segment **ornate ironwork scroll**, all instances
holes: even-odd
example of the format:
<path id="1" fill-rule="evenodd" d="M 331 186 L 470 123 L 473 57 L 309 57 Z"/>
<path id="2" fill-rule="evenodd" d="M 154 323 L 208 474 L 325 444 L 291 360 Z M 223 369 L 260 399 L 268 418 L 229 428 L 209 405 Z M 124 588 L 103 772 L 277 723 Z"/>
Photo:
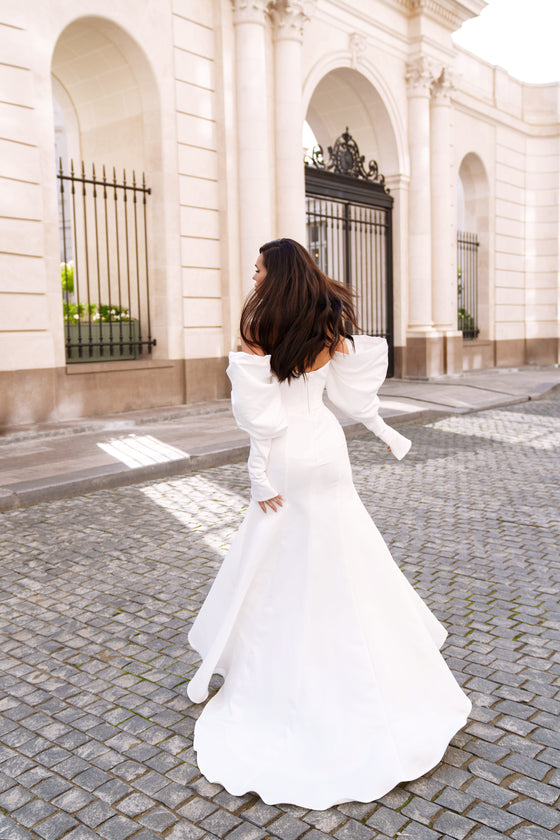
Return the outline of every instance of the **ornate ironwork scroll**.
<path id="1" fill-rule="evenodd" d="M 366 169 L 364 165 L 365 156 L 360 154 L 358 145 L 346 127 L 346 131 L 338 137 L 333 146 L 328 147 L 329 162 L 324 161 L 323 148 L 319 145 L 315 146 L 305 158 L 305 165 L 318 169 L 376 183 L 383 187 L 385 192 L 389 194 L 389 189 L 385 185 L 385 178 L 379 171 L 378 163 L 373 160 L 369 161 Z"/>

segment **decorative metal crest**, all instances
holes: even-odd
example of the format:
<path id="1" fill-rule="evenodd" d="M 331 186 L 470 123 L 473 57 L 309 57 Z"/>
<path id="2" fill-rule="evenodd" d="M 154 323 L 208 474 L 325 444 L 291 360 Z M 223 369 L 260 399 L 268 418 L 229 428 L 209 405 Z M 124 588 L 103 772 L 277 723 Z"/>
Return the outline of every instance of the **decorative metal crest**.
<path id="1" fill-rule="evenodd" d="M 305 158 L 305 164 L 314 168 L 345 175 L 353 178 L 366 180 L 383 186 L 385 192 L 389 194 L 389 189 L 385 185 L 385 178 L 379 171 L 378 163 L 372 159 L 369 163 L 367 170 L 364 166 L 365 156 L 360 154 L 359 146 L 347 130 L 338 137 L 333 146 L 328 147 L 329 160 L 325 163 L 322 145 L 316 145 Z"/>

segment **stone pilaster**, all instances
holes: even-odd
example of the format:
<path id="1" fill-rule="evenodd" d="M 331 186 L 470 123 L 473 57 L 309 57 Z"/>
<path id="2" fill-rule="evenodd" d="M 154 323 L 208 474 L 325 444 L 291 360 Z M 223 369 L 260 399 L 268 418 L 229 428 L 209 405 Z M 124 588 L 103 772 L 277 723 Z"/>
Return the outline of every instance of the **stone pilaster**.
<path id="1" fill-rule="evenodd" d="M 451 105 L 450 101 L 453 85 L 449 70 L 444 67 L 431 86 L 431 129 L 430 142 L 431 176 L 432 268 L 432 316 L 435 329 L 444 335 L 445 372 L 450 373 L 462 371 L 462 335 L 457 329 L 456 225 L 456 220 L 450 209 L 453 205 L 450 191 L 456 186 L 452 183 L 451 170 L 452 141 L 451 126 Z"/>
<path id="2" fill-rule="evenodd" d="M 430 95 L 433 78 L 431 67 L 422 57 L 407 68 L 408 99 L 410 172 L 409 205 L 409 329 L 422 332 L 432 329 L 431 300 L 431 208 L 430 185 Z"/>
<path id="3" fill-rule="evenodd" d="M 302 144 L 303 109 L 302 102 L 302 52 L 303 30 L 315 6 L 315 0 L 275 0 L 270 9 L 273 23 L 275 81 L 275 146 L 277 217 L 277 235 L 291 237 L 306 245 L 305 220 L 305 189 Z"/>
<path id="4" fill-rule="evenodd" d="M 235 31 L 239 192 L 240 245 L 242 288 L 245 293 L 252 287 L 252 267 L 255 262 L 259 246 L 273 237 L 271 203 L 272 187 L 271 168 L 272 164 L 271 143 L 268 133 L 268 107 L 269 99 L 266 82 L 265 28 L 270 0 L 232 0 Z"/>
<path id="5" fill-rule="evenodd" d="M 407 375 L 426 377 L 442 372 L 444 362 L 442 338 L 433 330 L 432 307 L 432 245 L 430 154 L 430 104 L 431 88 L 434 78 L 432 65 L 424 56 L 408 65 L 406 78 L 408 89 L 408 124 L 410 168 L 409 205 L 409 258 L 408 262 L 409 292 L 406 368 Z"/>

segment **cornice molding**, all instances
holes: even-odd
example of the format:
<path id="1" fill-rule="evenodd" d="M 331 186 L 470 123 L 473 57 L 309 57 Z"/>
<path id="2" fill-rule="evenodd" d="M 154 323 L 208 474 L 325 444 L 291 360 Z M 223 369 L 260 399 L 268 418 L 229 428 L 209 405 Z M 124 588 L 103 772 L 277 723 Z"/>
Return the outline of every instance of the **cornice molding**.
<path id="1" fill-rule="evenodd" d="M 397 2 L 408 10 L 410 14 L 427 14 L 437 18 L 442 19 L 450 25 L 453 30 L 457 29 L 466 21 L 479 15 L 487 4 L 487 0 L 397 0 Z"/>

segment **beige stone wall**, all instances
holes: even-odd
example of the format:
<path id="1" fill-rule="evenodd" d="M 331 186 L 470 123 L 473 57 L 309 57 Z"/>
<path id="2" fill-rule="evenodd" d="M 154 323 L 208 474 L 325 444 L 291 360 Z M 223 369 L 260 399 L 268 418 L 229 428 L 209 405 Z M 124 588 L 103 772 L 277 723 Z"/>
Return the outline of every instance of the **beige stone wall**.
<path id="1" fill-rule="evenodd" d="M 34 368 L 39 358 L 47 366 L 53 366 L 60 357 L 50 327 L 57 318 L 61 328 L 61 314 L 52 298 L 53 291 L 48 282 L 44 201 L 45 191 L 42 182 L 45 155 L 40 143 L 41 120 L 37 110 L 37 101 L 42 85 L 35 72 L 38 61 L 35 38 L 26 28 L 21 11 L 14 7 L 8 14 L 5 9 L 0 27 L 0 121 L 2 126 L 0 146 L 0 247 L 1 257 L 0 280 L 0 355 L 3 369 Z"/>
<path id="2" fill-rule="evenodd" d="M 179 180 L 181 262 L 183 302 L 184 347 L 185 358 L 212 358 L 224 355 L 220 237 L 220 191 L 218 177 L 218 122 L 216 89 L 219 81 L 216 65 L 217 43 L 213 3 L 196 3 L 189 0 L 175 0 L 173 7 L 173 30 L 174 64 L 177 117 L 177 145 Z"/>
<path id="3" fill-rule="evenodd" d="M 525 85 L 510 77 L 501 68 L 494 68 L 459 49 L 457 59 L 458 88 L 455 98 L 456 118 L 456 166 L 458 171 L 470 155 L 479 158 L 481 173 L 474 173 L 470 191 L 472 213 L 467 212 L 467 225 L 477 217 L 478 232 L 486 239 L 482 255 L 482 273 L 479 288 L 482 338 L 497 341 L 495 362 L 499 364 L 518 364 L 533 361 L 553 361 L 557 360 L 559 259 L 558 233 L 559 179 L 558 85 Z"/>
<path id="4" fill-rule="evenodd" d="M 141 383 L 159 377 L 153 360 L 184 359 L 180 259 L 177 151 L 170 7 L 163 16 L 160 2 L 146 3 L 139 17 L 135 0 L 66 2 L 13 4 L 2 7 L 0 26 L 0 81 L 2 153 L 0 167 L 2 212 L 0 222 L 0 349 L 3 371 L 13 371 L 16 376 L 2 379 L 1 422 L 10 424 L 97 413 L 107 404 L 106 395 L 100 399 L 92 367 L 66 369 L 61 296 L 53 92 L 68 117 L 68 152 L 79 162 L 82 157 L 100 173 L 103 164 L 146 172 L 152 192 L 148 210 L 152 316 L 152 331 L 158 342 L 150 358 L 128 365 L 131 372 L 143 366 L 148 375 L 131 374 L 125 386 L 114 389 L 112 403 L 116 411 L 151 400 Z M 165 404 L 183 401 L 184 386 L 174 373 L 165 387 L 149 389 Z"/>
<path id="5" fill-rule="evenodd" d="M 320 0 L 305 7 L 311 14 L 266 16 L 257 2 L 249 17 L 234 12 L 231 0 L 145 0 L 139 15 L 137 0 L 33 0 L 0 8 L 0 311 L 0 423 L 26 422 L 136 407 L 210 398 L 228 392 L 224 374 L 227 352 L 236 348 L 240 303 L 249 286 L 254 252 L 263 239 L 303 229 L 301 159 L 290 117 L 300 106 L 322 144 L 329 145 L 348 125 L 367 160 L 376 158 L 393 194 L 394 333 L 401 370 L 423 375 L 468 367 L 553 361 L 558 359 L 560 182 L 559 85 L 525 85 L 453 45 L 451 34 L 462 18 L 480 10 L 480 0 L 442 0 L 425 12 L 407 2 Z M 105 379 L 113 400 L 107 398 L 99 365 L 66 366 L 62 317 L 53 96 L 66 127 L 67 155 L 100 168 L 103 164 L 145 171 L 152 191 L 148 204 L 152 332 L 158 341 L 150 358 L 105 365 L 117 375 Z M 455 239 L 458 174 L 466 187 L 464 215 L 479 235 L 479 340 L 462 344 L 452 322 L 455 309 Z M 250 76 L 252 50 L 262 50 L 261 77 Z M 255 125 L 245 123 L 250 97 L 256 98 Z M 440 174 L 435 184 L 429 172 L 436 165 Z"/>

